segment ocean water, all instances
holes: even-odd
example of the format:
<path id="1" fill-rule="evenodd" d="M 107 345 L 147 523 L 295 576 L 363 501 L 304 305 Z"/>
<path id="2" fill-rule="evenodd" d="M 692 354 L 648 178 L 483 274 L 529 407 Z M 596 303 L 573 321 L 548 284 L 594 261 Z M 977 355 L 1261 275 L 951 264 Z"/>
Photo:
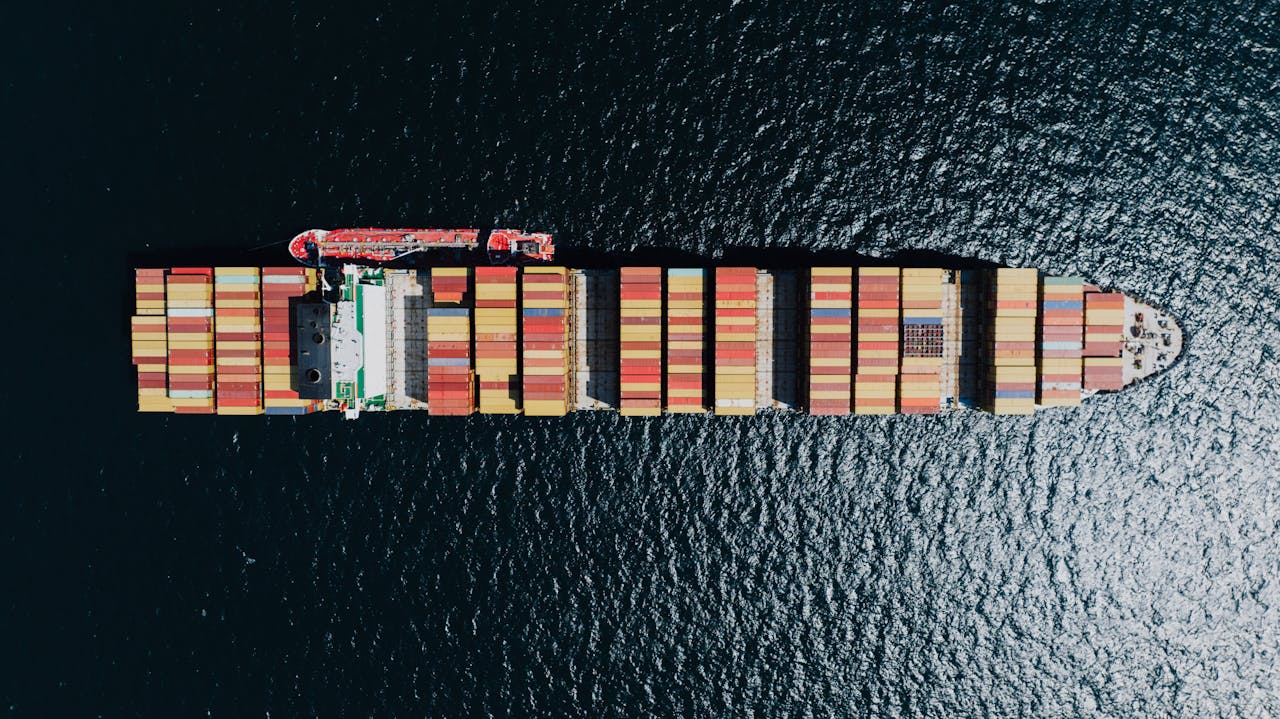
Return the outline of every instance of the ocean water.
<path id="1" fill-rule="evenodd" d="M 9 256 L 2 543 L 0 710 L 10 716 L 750 717 L 1280 717 L 1280 319 L 1280 9 L 1273 3 L 789 3 L 741 0 L 728 2 L 362 3 L 339 13 L 297 3 L 5 6 L 0 101 Z M 1163 377 L 1121 394 L 1033 417 L 749 418 L 576 416 L 560 421 L 422 417 L 196 418 L 135 415 L 128 353 L 131 265 L 175 253 L 207 253 L 225 264 L 286 261 L 279 242 L 310 226 L 478 224 L 554 231 L 561 245 L 619 254 L 645 247 L 715 256 L 749 247 L 853 251 L 880 257 L 915 248 L 1094 279 L 1174 311 L 1191 335 L 1184 360 Z"/>

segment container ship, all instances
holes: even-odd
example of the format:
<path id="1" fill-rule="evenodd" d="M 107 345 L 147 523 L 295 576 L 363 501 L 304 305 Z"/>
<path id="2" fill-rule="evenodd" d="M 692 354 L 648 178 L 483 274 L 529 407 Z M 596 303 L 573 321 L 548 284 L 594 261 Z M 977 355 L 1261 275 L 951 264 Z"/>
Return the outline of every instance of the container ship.
<path id="1" fill-rule="evenodd" d="M 1150 305 L 1075 277 L 1046 276 L 1035 269 L 860 266 L 786 268 L 625 266 L 601 270 L 553 266 L 555 248 L 551 235 L 508 230 L 454 230 L 362 229 L 302 232 L 288 244 L 295 266 L 136 268 L 136 308 L 131 323 L 139 411 L 226 415 L 298 415 L 331 410 L 355 419 L 363 412 L 421 410 L 431 415 L 516 414 L 551 418 L 577 411 L 615 411 L 628 417 L 670 414 L 752 415 L 769 410 L 825 415 L 933 414 L 974 410 L 1013 415 L 1076 405 L 1096 395 L 1118 391 L 1167 369 L 1182 352 L 1183 332 L 1173 317 Z M 393 260 L 443 249 L 474 253 L 479 261 L 453 266 L 391 267 Z"/>

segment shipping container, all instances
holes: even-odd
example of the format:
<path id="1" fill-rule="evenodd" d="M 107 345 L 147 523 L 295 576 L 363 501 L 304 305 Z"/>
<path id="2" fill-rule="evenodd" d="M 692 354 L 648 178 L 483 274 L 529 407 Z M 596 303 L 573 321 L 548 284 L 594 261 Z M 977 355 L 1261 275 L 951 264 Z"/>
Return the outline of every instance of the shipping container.
<path id="1" fill-rule="evenodd" d="M 520 412 L 520 387 L 518 365 L 517 339 L 519 330 L 517 320 L 517 273 L 515 267 L 477 267 L 475 271 L 475 364 L 479 393 L 479 412 L 486 414 L 516 414 Z"/>
<path id="2" fill-rule="evenodd" d="M 169 378 L 168 365 L 168 337 L 166 303 L 166 269 L 136 269 L 135 274 L 135 313 L 130 322 L 130 341 L 131 363 L 136 366 L 138 408 L 139 412 L 171 412 L 175 409 L 168 395 Z"/>
<path id="3" fill-rule="evenodd" d="M 662 403 L 662 269 L 657 267 L 624 267 L 620 269 L 619 340 L 619 371 L 620 393 L 619 412 L 624 416 L 654 416 L 660 414 Z"/>
<path id="4" fill-rule="evenodd" d="M 1035 409 L 1036 355 L 1035 348 L 1040 289 L 1038 270 L 1000 268 L 992 273 L 988 307 L 989 319 L 987 380 L 988 384 L 988 405 L 996 414 L 1031 414 Z"/>
<path id="5" fill-rule="evenodd" d="M 1097 291 L 1084 293 L 1085 307 L 1083 350 L 1082 354 L 1086 357 L 1120 357 L 1123 347 L 1123 332 L 1126 319 L 1125 298 L 1123 294 Z"/>
<path id="6" fill-rule="evenodd" d="M 427 333 L 426 356 L 428 413 L 434 416 L 462 416 L 471 414 L 475 408 L 475 377 L 471 355 L 472 333 L 472 301 L 469 268 L 463 267 L 432 268 L 430 278 L 432 306 L 426 310 Z"/>
<path id="7" fill-rule="evenodd" d="M 861 267 L 857 274 L 857 323 L 855 328 L 857 339 L 854 382 L 854 414 L 893 414 L 897 408 L 896 398 L 900 356 L 900 269 L 896 267 Z"/>
<path id="8" fill-rule="evenodd" d="M 261 413 L 263 406 L 262 366 L 263 350 L 261 341 L 251 341 L 232 338 L 261 335 L 261 283 L 259 269 L 254 267 L 216 267 L 213 274 L 214 292 L 215 383 L 216 389 L 215 399 L 216 413 L 240 415 Z"/>
<path id="9" fill-rule="evenodd" d="M 1041 281 L 1041 320 L 1039 350 L 1039 369 L 1038 402 L 1043 407 L 1066 406 L 1078 406 L 1081 400 L 1084 309 L 1083 282 L 1079 277 L 1047 277 Z"/>
<path id="10" fill-rule="evenodd" d="M 521 348 L 522 374 L 521 378 L 524 414 L 532 416 L 562 416 L 568 412 L 571 405 L 569 375 L 569 294 L 566 268 L 561 267 L 531 266 L 521 270 Z"/>
<path id="11" fill-rule="evenodd" d="M 263 410 L 266 415 L 290 415 L 305 414 L 321 409 L 322 402 L 300 399 L 297 393 L 296 367 L 294 363 L 294 321 L 293 310 L 295 305 L 317 288 L 317 277 L 314 269 L 293 267 L 263 267 L 260 272 L 261 312 L 261 327 L 264 349 L 262 364 L 264 393 Z"/>
<path id="12" fill-rule="evenodd" d="M 667 307 L 665 320 L 666 336 L 666 411 L 673 413 L 702 413 L 706 411 L 705 379 L 705 358 L 707 347 L 705 333 L 706 320 L 705 297 L 706 271 L 698 268 L 668 268 L 667 273 Z"/>
<path id="13" fill-rule="evenodd" d="M 718 267 L 715 271 L 714 298 L 714 352 L 713 356 L 715 400 L 714 413 L 718 415 L 753 415 L 756 409 L 756 348 L 757 334 L 756 297 L 757 269 L 744 267 Z"/>
<path id="14" fill-rule="evenodd" d="M 903 268 L 901 274 L 901 359 L 899 381 L 899 411 L 908 414 L 935 414 L 941 409 L 943 356 L 945 340 L 942 303 L 946 273 L 940 268 Z"/>
<path id="15" fill-rule="evenodd" d="M 840 416 L 849 414 L 852 406 L 853 388 L 852 322 L 853 316 L 853 271 L 851 267 L 815 267 L 810 269 L 809 285 L 808 352 L 808 412 L 812 415 Z"/>

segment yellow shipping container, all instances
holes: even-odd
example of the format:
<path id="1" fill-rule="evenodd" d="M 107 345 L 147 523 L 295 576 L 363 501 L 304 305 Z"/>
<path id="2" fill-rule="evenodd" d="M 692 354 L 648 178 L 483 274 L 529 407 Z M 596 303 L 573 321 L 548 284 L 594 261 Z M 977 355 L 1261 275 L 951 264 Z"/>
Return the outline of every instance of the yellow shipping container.
<path id="1" fill-rule="evenodd" d="M 524 414 L 527 416 L 562 416 L 566 414 L 566 406 L 563 401 L 553 400 L 526 400 L 524 403 Z"/>
<path id="2" fill-rule="evenodd" d="M 1010 382 L 1022 383 L 1029 382 L 1035 381 L 1035 371 L 1033 367 L 1001 367 L 996 369 L 995 374 L 997 383 Z"/>
<path id="3" fill-rule="evenodd" d="M 523 356 L 527 359 L 564 359 L 565 353 L 560 350 L 523 350 Z"/>
<path id="4" fill-rule="evenodd" d="M 173 406 L 168 398 L 140 398 L 138 412 L 173 412 Z"/>
<path id="5" fill-rule="evenodd" d="M 211 398 L 169 398 L 170 403 L 176 407 L 199 407 L 201 408 L 214 406 L 214 400 Z"/>
<path id="6" fill-rule="evenodd" d="M 877 375 L 896 376 L 898 373 L 898 368 L 891 366 L 886 367 L 878 366 L 857 366 L 857 374 L 862 375 Z"/>
<path id="7" fill-rule="evenodd" d="M 563 366 L 557 367 L 551 367 L 525 366 L 523 372 L 524 376 L 565 376 L 566 370 Z"/>
<path id="8" fill-rule="evenodd" d="M 1000 415 L 1030 415 L 1034 413 L 1034 405 L 1032 400 L 1028 399 L 1024 400 L 1020 399 L 996 399 L 993 405 L 993 413 Z"/>
<path id="9" fill-rule="evenodd" d="M 1041 401 L 1041 406 L 1046 407 L 1076 407 L 1080 406 L 1081 402 L 1080 398 L 1076 397 L 1072 398 L 1046 398 Z"/>
<path id="10" fill-rule="evenodd" d="M 218 406 L 216 410 L 216 414 L 221 415 L 259 415 L 265 413 L 261 407 L 230 407 Z"/>
<path id="11" fill-rule="evenodd" d="M 219 299 L 215 301 L 217 309 L 256 309 L 260 307 L 260 302 L 256 300 L 250 300 L 246 299 L 236 300 Z"/>

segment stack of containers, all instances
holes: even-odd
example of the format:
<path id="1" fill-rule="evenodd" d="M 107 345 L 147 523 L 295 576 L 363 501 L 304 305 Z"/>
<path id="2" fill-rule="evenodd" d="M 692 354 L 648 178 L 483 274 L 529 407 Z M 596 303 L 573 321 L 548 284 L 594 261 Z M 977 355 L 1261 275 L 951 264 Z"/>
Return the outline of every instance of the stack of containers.
<path id="1" fill-rule="evenodd" d="M 656 267 L 623 267 L 620 271 L 620 414 L 624 416 L 655 416 L 661 413 L 662 397 L 662 270 Z"/>
<path id="2" fill-rule="evenodd" d="M 135 316 L 165 317 L 165 279 L 166 269 L 135 269 Z"/>
<path id="3" fill-rule="evenodd" d="M 433 305 L 427 311 L 427 401 L 429 414 L 453 416 L 468 415 L 474 411 L 474 385 L 470 358 L 471 328 L 470 310 L 464 304 L 469 282 L 469 272 L 467 267 L 447 268 L 432 268 L 431 285 Z"/>
<path id="4" fill-rule="evenodd" d="M 214 295 L 216 382 L 216 413 L 222 415 L 251 415 L 262 414 L 262 351 L 259 270 L 254 267 L 217 267 L 214 272 Z"/>
<path id="5" fill-rule="evenodd" d="M 1083 283 L 1080 278 L 1066 277 L 1045 277 L 1042 281 L 1039 403 L 1043 406 L 1078 406 L 1081 400 L 1082 374 Z"/>
<path id="6" fill-rule="evenodd" d="M 167 395 L 168 382 L 165 301 L 165 269 L 139 269 L 135 271 L 136 313 L 131 319 L 131 347 L 132 363 L 138 367 L 138 400 L 139 412 L 171 412 L 174 408 Z"/>
<path id="7" fill-rule="evenodd" d="M 1123 327 L 1125 319 L 1125 296 L 1120 293 L 1090 292 L 1085 294 L 1084 362 L 1083 385 L 1086 390 L 1115 391 L 1124 387 L 1122 351 L 1123 347 Z"/>
<path id="8" fill-rule="evenodd" d="M 900 269 L 895 267 L 864 267 L 858 269 L 858 317 L 857 358 L 854 388 L 854 414 L 893 414 L 896 409 L 896 381 L 899 365 L 900 344 L 899 321 L 900 291 Z"/>
<path id="9" fill-rule="evenodd" d="M 942 358 L 944 341 L 942 315 L 943 270 L 939 268 L 903 268 L 902 273 L 902 353 L 899 398 L 900 412 L 910 414 L 936 414 L 940 407 Z"/>
<path id="10" fill-rule="evenodd" d="M 432 301 L 437 304 L 461 306 L 468 290 L 469 276 L 468 267 L 438 267 L 432 269 L 430 274 Z"/>
<path id="11" fill-rule="evenodd" d="M 852 267 L 813 267 L 810 272 L 809 353 L 808 410 L 811 415 L 847 415 L 851 409 L 852 387 L 851 323 L 852 319 Z"/>
<path id="12" fill-rule="evenodd" d="M 992 363 L 989 378 L 992 388 L 992 411 L 997 414 L 1030 414 L 1034 412 L 1036 391 L 1036 327 L 1039 283 L 1037 270 L 1002 268 L 995 271 L 994 290 L 994 321 L 993 344 L 990 355 Z"/>
<path id="13" fill-rule="evenodd" d="M 522 275 L 522 370 L 524 413 L 531 416 L 563 416 L 568 410 L 568 324 L 567 320 L 568 300 L 565 267 L 530 267 L 524 269 Z"/>
<path id="14" fill-rule="evenodd" d="M 486 414 L 519 414 L 517 338 L 516 268 L 512 267 L 477 267 L 475 271 L 475 366 L 479 384 L 479 411 Z"/>
<path id="15" fill-rule="evenodd" d="M 716 269 L 715 288 L 715 331 L 714 368 L 715 400 L 714 413 L 718 415 L 751 415 L 755 413 L 755 396 L 757 320 L 756 268 L 720 267 Z"/>
<path id="16" fill-rule="evenodd" d="M 213 289 L 211 268 L 172 268 L 166 279 L 167 357 L 169 368 L 169 397 L 175 412 L 187 414 L 213 414 L 215 409 L 214 388 Z"/>
<path id="17" fill-rule="evenodd" d="M 670 268 L 667 272 L 667 369 L 667 410 L 672 413 L 700 413 L 705 411 L 704 374 L 705 334 L 705 270 L 694 268 Z"/>
<path id="18" fill-rule="evenodd" d="M 294 333 L 294 323 L 289 303 L 316 289 L 316 272 L 310 268 L 290 267 L 268 267 L 261 270 L 261 283 L 264 415 L 302 415 L 319 409 L 323 403 L 299 399 L 294 380 L 296 369 L 292 364 L 291 344 Z"/>

